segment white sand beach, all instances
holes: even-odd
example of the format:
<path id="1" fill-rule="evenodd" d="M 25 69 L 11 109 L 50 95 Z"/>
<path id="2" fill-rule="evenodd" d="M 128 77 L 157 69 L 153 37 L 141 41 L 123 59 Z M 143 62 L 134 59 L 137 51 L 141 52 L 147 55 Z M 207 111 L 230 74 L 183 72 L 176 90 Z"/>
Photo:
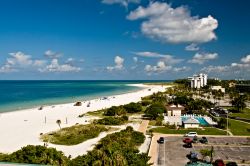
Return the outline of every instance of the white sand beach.
<path id="1" fill-rule="evenodd" d="M 74 106 L 75 103 L 63 104 L 51 106 L 44 106 L 42 110 L 37 109 L 40 107 L 31 109 L 15 111 L 13 112 L 1 113 L 0 116 L 0 153 L 10 153 L 15 151 L 26 145 L 41 145 L 45 144 L 39 139 L 41 133 L 45 133 L 57 130 L 59 129 L 56 120 L 60 119 L 62 123 L 61 124 L 62 127 L 66 127 L 71 126 L 77 123 L 82 124 L 89 123 L 89 117 L 85 117 L 79 118 L 79 115 L 90 111 L 94 111 L 113 106 L 116 106 L 130 103 L 131 102 L 137 102 L 141 100 L 141 97 L 147 96 L 155 92 L 164 91 L 167 86 L 153 85 L 147 85 L 137 84 L 133 86 L 140 86 L 145 89 L 129 93 L 113 96 L 108 96 L 107 99 L 96 99 L 88 101 L 81 101 L 83 106 Z M 106 136 L 106 133 L 101 133 L 99 137 L 89 140 L 77 145 L 72 146 L 68 146 L 56 145 L 49 144 L 50 147 L 54 147 L 59 150 L 63 151 L 66 155 L 70 155 L 73 157 L 83 154 L 92 149 L 94 144 L 102 138 Z M 137 124 L 128 124 L 133 126 L 135 129 L 139 129 Z M 127 126 L 123 126 L 124 129 Z"/>

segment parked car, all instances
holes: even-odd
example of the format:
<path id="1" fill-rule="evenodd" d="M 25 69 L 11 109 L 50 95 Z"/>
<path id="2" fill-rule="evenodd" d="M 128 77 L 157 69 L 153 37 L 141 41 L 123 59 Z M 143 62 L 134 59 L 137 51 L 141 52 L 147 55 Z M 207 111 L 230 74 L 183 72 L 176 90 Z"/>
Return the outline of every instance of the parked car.
<path id="1" fill-rule="evenodd" d="M 183 143 L 192 143 L 193 141 L 191 138 L 187 137 L 186 136 L 183 140 Z"/>
<path id="2" fill-rule="evenodd" d="M 194 136 L 192 140 L 193 140 L 193 143 L 197 143 L 198 141 L 198 137 L 196 136 Z"/>
<path id="3" fill-rule="evenodd" d="M 199 141 L 201 141 L 199 142 L 204 144 L 208 143 L 208 141 L 206 137 L 202 137 Z"/>
<path id="4" fill-rule="evenodd" d="M 237 163 L 235 162 L 229 162 L 225 165 L 228 166 L 237 166 Z"/>
<path id="5" fill-rule="evenodd" d="M 224 161 L 221 159 L 217 159 L 216 161 L 215 159 L 214 166 L 225 166 Z"/>
<path id="6" fill-rule="evenodd" d="M 192 148 L 193 147 L 192 142 L 187 142 L 189 143 L 186 143 L 182 146 L 185 148 Z"/>
<path id="7" fill-rule="evenodd" d="M 186 137 L 191 137 L 198 136 L 197 132 L 190 132 L 184 135 Z"/>
<path id="8" fill-rule="evenodd" d="M 198 154 L 196 152 L 190 151 L 190 153 L 185 156 L 192 162 L 190 163 L 193 163 L 198 161 Z"/>
<path id="9" fill-rule="evenodd" d="M 163 144 L 165 140 L 164 141 L 164 137 L 160 137 L 159 140 L 156 141 L 160 144 Z"/>

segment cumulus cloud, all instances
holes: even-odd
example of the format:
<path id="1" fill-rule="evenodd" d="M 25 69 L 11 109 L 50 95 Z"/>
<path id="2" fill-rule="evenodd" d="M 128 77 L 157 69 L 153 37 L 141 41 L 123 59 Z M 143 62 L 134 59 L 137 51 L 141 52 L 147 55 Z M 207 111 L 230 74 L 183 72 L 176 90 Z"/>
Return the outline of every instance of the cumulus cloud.
<path id="1" fill-rule="evenodd" d="M 42 68 L 38 70 L 41 72 L 78 72 L 82 69 L 81 68 L 73 66 L 70 64 L 59 64 L 58 59 L 52 59 L 50 64 L 46 66 L 44 67 L 46 68 Z"/>
<path id="2" fill-rule="evenodd" d="M 136 64 L 138 62 L 138 58 L 137 57 L 133 57 L 133 60 Z"/>
<path id="3" fill-rule="evenodd" d="M 172 69 L 172 66 L 167 66 L 164 61 L 159 61 L 155 66 L 147 65 L 146 65 L 144 69 L 148 74 L 155 73 L 161 73 L 168 70 Z"/>
<path id="4" fill-rule="evenodd" d="M 167 64 L 175 64 L 179 63 L 183 61 L 183 59 L 178 59 L 171 55 L 166 54 L 162 54 L 154 52 L 134 52 L 134 54 L 139 56 L 151 58 L 159 58 Z"/>
<path id="5" fill-rule="evenodd" d="M 227 75 L 235 77 L 242 77 L 240 76 L 245 75 L 249 78 L 250 66 L 249 59 L 248 59 L 250 56 L 248 55 L 240 59 L 241 63 L 234 62 L 228 65 L 220 66 L 222 65 L 216 66 L 210 66 L 202 68 L 201 71 L 212 74 L 224 76 Z"/>
<path id="6" fill-rule="evenodd" d="M 53 59 L 61 57 L 63 55 L 61 53 L 55 52 L 51 50 L 46 50 L 48 51 L 45 51 L 44 55 L 49 58 Z"/>
<path id="7" fill-rule="evenodd" d="M 135 4 L 140 3 L 140 0 L 102 0 L 102 3 L 111 5 L 114 4 L 119 4 L 127 8 L 129 3 L 137 3 Z"/>
<path id="8" fill-rule="evenodd" d="M 11 66 L 13 65 L 7 64 L 6 64 L 0 67 L 0 73 L 6 73 L 18 71 Z"/>
<path id="9" fill-rule="evenodd" d="M 124 59 L 122 57 L 118 56 L 117 56 L 114 58 L 115 66 L 107 66 L 107 70 L 109 71 L 118 70 L 122 70 L 123 68 Z"/>
<path id="10" fill-rule="evenodd" d="M 198 51 L 199 49 L 198 45 L 194 43 L 192 43 L 184 48 L 186 49 L 184 50 L 189 51 Z"/>
<path id="11" fill-rule="evenodd" d="M 13 53 L 9 53 L 10 57 L 11 58 L 7 58 L 5 63 L 4 65 L 0 67 L 0 72 L 5 73 L 11 72 L 18 71 L 22 68 L 26 68 L 34 66 L 41 66 L 46 63 L 46 61 L 40 60 L 32 60 L 32 59 L 30 55 L 27 55 L 20 51 Z"/>
<path id="12" fill-rule="evenodd" d="M 18 64 L 22 66 L 28 65 L 32 64 L 31 56 L 29 55 L 27 55 L 19 51 L 15 53 L 10 53 L 8 54 L 12 57 L 10 58 L 9 59 L 8 57 L 7 62 L 12 65 Z"/>
<path id="13" fill-rule="evenodd" d="M 241 62 L 246 63 L 250 63 L 250 55 L 248 55 L 244 57 L 241 59 Z"/>
<path id="14" fill-rule="evenodd" d="M 197 43 L 201 43 L 208 42 L 214 39 L 216 39 L 216 35 L 214 31 L 218 26 L 218 21 L 210 15 L 201 19 L 197 16 L 191 16 L 190 11 L 185 7 L 181 6 L 176 8 L 172 8 L 169 4 L 165 3 L 157 2 L 151 2 L 148 7 L 144 7 L 140 6 L 135 10 L 130 12 L 126 19 L 133 20 L 143 19 L 141 26 L 141 30 L 143 34 L 153 39 L 159 40 L 164 42 L 177 43 L 186 42 Z"/>
<path id="15" fill-rule="evenodd" d="M 33 65 L 34 66 L 40 67 L 45 65 L 47 62 L 48 61 L 42 60 L 34 60 Z"/>
<path id="16" fill-rule="evenodd" d="M 196 53 L 191 60 L 187 61 L 190 63 L 203 64 L 208 61 L 211 60 L 217 59 L 218 58 L 218 54 L 216 53 Z"/>

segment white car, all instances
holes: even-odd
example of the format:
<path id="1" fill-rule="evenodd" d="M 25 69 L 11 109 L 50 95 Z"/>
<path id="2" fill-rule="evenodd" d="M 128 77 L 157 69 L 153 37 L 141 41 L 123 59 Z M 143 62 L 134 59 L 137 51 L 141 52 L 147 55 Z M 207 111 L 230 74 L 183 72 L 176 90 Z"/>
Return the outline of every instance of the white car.
<path id="1" fill-rule="evenodd" d="M 198 136 L 197 132 L 190 132 L 184 135 L 186 137 L 191 137 Z"/>

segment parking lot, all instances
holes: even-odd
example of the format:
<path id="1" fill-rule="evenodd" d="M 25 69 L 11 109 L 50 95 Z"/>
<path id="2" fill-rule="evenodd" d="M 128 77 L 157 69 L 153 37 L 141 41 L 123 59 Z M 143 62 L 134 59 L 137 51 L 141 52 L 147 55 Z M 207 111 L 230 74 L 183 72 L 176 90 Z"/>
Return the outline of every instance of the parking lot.
<path id="1" fill-rule="evenodd" d="M 189 153 L 190 149 L 183 148 L 182 137 L 165 137 L 165 142 L 162 144 L 158 144 L 158 156 L 157 165 L 162 166 L 181 166 L 185 165 L 188 161 L 187 157 L 186 159 L 186 154 Z"/>
<path id="2" fill-rule="evenodd" d="M 250 163 L 250 144 L 249 139 L 241 137 L 207 137 L 209 143 L 207 144 L 203 144 L 199 143 L 193 144 L 193 148 L 184 148 L 183 145 L 183 141 L 182 143 L 183 137 L 179 136 L 166 136 L 163 144 L 158 144 L 158 152 L 157 165 L 160 166 L 166 165 L 171 166 L 184 166 L 188 161 L 189 160 L 185 157 L 190 151 L 194 151 L 200 155 L 198 155 L 200 159 L 202 157 L 199 153 L 200 149 L 209 149 L 213 146 L 215 154 L 214 159 L 214 160 L 219 159 L 221 159 L 229 161 L 235 161 L 240 162 L 244 160 L 246 163 Z"/>

